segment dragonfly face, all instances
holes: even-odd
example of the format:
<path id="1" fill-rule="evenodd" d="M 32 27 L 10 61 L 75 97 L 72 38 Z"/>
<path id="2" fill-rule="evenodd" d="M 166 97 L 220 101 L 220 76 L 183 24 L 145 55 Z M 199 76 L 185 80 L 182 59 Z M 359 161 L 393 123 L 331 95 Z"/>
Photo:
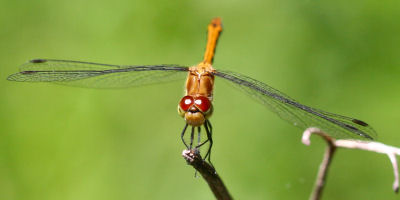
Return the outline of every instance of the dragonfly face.
<path id="1" fill-rule="evenodd" d="M 207 97 L 201 96 L 196 97 L 190 96 L 184 96 L 181 100 L 178 106 L 178 111 L 179 115 L 183 117 L 187 123 L 188 124 L 195 127 L 203 125 L 206 119 L 207 119 L 211 116 L 213 111 L 213 107 L 211 102 Z"/>

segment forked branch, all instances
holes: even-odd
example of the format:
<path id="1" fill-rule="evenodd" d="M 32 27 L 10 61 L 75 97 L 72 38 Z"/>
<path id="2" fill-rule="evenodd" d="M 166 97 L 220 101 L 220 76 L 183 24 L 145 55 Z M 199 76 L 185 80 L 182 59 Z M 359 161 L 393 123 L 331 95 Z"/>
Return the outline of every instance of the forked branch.
<path id="1" fill-rule="evenodd" d="M 399 190 L 399 179 L 398 166 L 396 158 L 396 155 L 400 156 L 400 148 L 395 147 L 384 144 L 383 143 L 367 141 L 355 140 L 347 140 L 343 139 L 337 140 L 328 136 L 328 135 L 319 129 L 311 127 L 305 130 L 303 134 L 302 141 L 305 145 L 310 145 L 310 137 L 312 134 L 316 134 L 320 136 L 327 142 L 328 146 L 325 153 L 324 158 L 320 166 L 318 174 L 314 188 L 309 200 L 317 200 L 321 198 L 323 188 L 325 184 L 326 178 L 331 161 L 335 151 L 338 148 L 358 149 L 368 151 L 386 154 L 389 158 L 393 167 L 394 173 L 394 177 L 393 190 L 397 193 Z"/>
<path id="2" fill-rule="evenodd" d="M 193 166 L 202 176 L 208 184 L 215 196 L 218 200 L 231 200 L 232 198 L 229 193 L 223 182 L 219 176 L 216 172 L 213 166 L 204 161 L 198 151 L 194 150 L 183 150 L 182 155 L 189 165 Z"/>

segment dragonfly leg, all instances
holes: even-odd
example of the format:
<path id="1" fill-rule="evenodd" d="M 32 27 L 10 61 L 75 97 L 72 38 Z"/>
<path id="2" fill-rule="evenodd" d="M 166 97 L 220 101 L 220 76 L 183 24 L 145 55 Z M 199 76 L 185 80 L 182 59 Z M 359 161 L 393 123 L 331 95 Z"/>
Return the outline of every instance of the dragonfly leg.
<path id="1" fill-rule="evenodd" d="M 198 130 L 198 140 L 197 145 L 199 145 L 200 145 L 201 141 L 201 128 L 199 125 Z M 195 147 L 197 148 L 198 146 Z"/>
<path id="2" fill-rule="evenodd" d="M 198 130 L 197 141 L 198 139 L 197 144 L 195 148 L 195 152 L 199 152 L 199 151 L 198 149 L 201 143 L 201 128 L 202 127 L 198 126 Z M 195 174 L 196 179 L 198 176 L 198 172 L 196 169 Z"/>
<path id="3" fill-rule="evenodd" d="M 196 127 L 192 126 L 190 138 L 190 147 L 189 145 L 190 148 L 189 149 L 191 150 L 193 145 L 194 137 L 195 128 Z"/>
<path id="4" fill-rule="evenodd" d="M 211 151 L 213 143 L 212 136 L 212 128 L 211 123 L 207 120 L 206 120 L 204 125 L 207 135 L 207 140 L 204 142 L 209 141 L 210 144 L 206 154 L 204 158 L 204 160 L 206 160 L 206 158 L 211 165 L 212 165 L 211 160 Z"/>
<path id="5" fill-rule="evenodd" d="M 201 128 L 202 127 L 198 126 L 197 142 L 197 144 L 195 148 L 196 153 L 198 151 L 200 150 L 198 150 L 199 144 L 201 147 L 200 143 L 201 145 Z M 196 169 L 195 174 L 196 179 L 198 176 L 198 172 Z"/>
<path id="6" fill-rule="evenodd" d="M 189 147 L 186 143 L 184 139 L 184 135 L 188 126 L 188 125 L 187 123 L 184 127 L 184 128 L 181 134 L 181 139 L 184 144 L 185 145 L 188 150 L 189 148 Z"/>
<path id="7" fill-rule="evenodd" d="M 208 137 L 205 141 L 201 142 L 200 131 L 201 133 L 201 129 L 202 128 L 198 127 L 198 144 L 195 148 L 197 149 L 204 145 L 205 144 L 209 141 Z"/>

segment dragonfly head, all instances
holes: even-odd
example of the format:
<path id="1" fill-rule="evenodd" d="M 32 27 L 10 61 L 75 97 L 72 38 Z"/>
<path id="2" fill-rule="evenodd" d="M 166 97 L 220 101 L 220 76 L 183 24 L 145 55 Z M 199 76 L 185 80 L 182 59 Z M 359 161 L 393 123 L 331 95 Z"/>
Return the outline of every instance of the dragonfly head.
<path id="1" fill-rule="evenodd" d="M 184 96 L 181 100 L 178 106 L 178 111 L 179 115 L 183 117 L 189 125 L 194 126 L 201 126 L 205 121 L 207 119 L 211 116 L 213 111 L 213 107 L 210 100 L 206 97 L 202 96 L 192 97 L 194 96 Z"/>

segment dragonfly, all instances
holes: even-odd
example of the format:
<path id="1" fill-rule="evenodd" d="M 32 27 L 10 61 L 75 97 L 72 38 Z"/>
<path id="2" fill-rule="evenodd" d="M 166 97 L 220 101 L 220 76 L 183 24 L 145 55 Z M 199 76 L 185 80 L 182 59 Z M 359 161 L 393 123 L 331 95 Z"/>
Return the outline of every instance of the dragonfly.
<path id="1" fill-rule="evenodd" d="M 262 82 L 236 72 L 214 69 L 212 65 L 217 43 L 222 31 L 222 23 L 220 18 L 214 18 L 208 26 L 207 43 L 203 61 L 194 66 L 168 65 L 114 65 L 89 62 L 49 59 L 34 59 L 22 65 L 20 71 L 7 77 L 9 81 L 30 82 L 49 82 L 68 85 L 97 88 L 118 88 L 165 82 L 182 78 L 182 74 L 187 76 L 185 86 L 185 94 L 178 104 L 178 114 L 186 121 L 181 135 L 181 139 L 188 150 L 197 150 L 205 144 L 210 143 L 203 159 L 211 163 L 211 151 L 213 144 L 212 134 L 213 130 L 210 120 L 213 110 L 213 90 L 215 77 L 230 82 L 234 86 L 260 102 L 281 118 L 300 128 L 305 129 L 311 127 L 317 127 L 334 138 L 374 140 L 377 135 L 373 128 L 364 121 L 328 112 L 301 104 L 292 98 Z M 190 140 L 188 145 L 184 137 L 189 126 L 190 128 Z M 200 136 L 203 127 L 206 134 L 202 142 Z M 197 144 L 194 145 L 196 133 L 198 137 Z"/>

